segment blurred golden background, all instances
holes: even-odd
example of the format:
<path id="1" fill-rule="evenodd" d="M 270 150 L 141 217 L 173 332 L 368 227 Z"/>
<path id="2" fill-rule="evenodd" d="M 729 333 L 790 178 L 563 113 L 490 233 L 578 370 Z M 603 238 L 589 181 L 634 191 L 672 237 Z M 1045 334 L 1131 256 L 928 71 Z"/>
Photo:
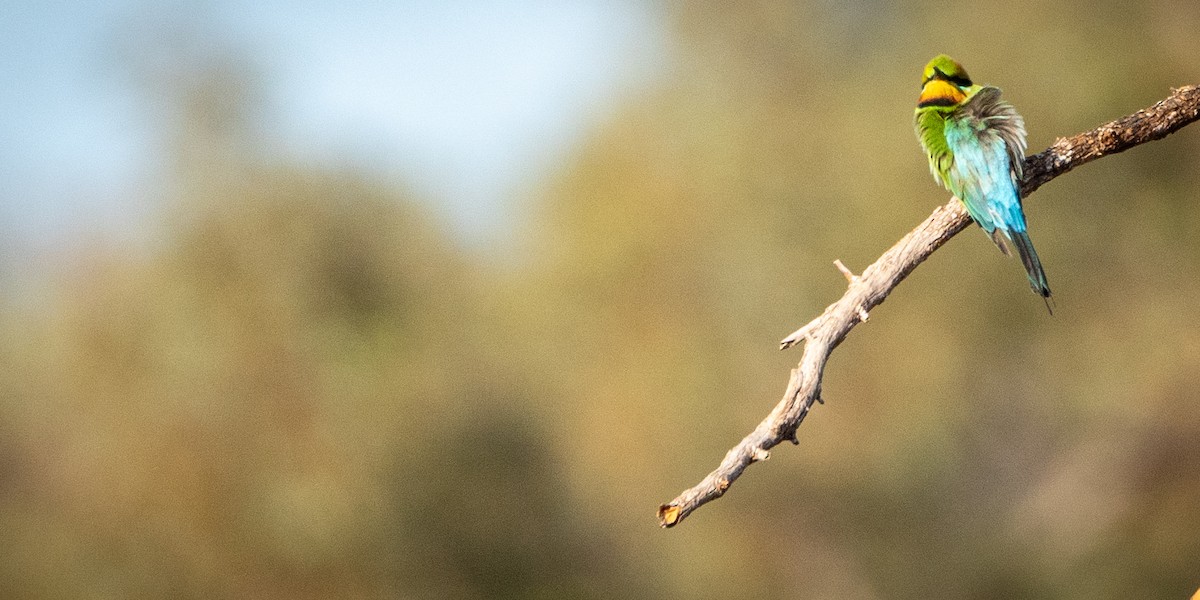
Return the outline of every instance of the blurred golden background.
<path id="1" fill-rule="evenodd" d="M 1200 82 L 1200 5 L 1191 0 L 919 3 L 790 1 L 597 3 L 566 18 L 550 4 L 519 0 L 448 5 L 410 1 L 392 7 L 200 3 L 103 11 L 96 38 L 48 41 L 59 28 L 98 13 L 59 2 L 6 7 L 4 145 L 0 336 L 0 590 L 5 598 L 1186 598 L 1200 586 L 1200 229 L 1200 126 L 1058 178 L 1027 201 L 1027 214 L 1058 305 L 1050 318 L 1019 269 L 973 228 L 922 265 L 832 356 L 819 406 L 788 445 L 675 530 L 657 528 L 655 507 L 697 481 L 777 402 L 798 352 L 778 353 L 775 343 L 843 293 L 834 258 L 859 271 L 949 196 L 934 185 L 910 125 L 922 65 L 939 51 L 959 59 L 978 82 L 998 85 L 1026 118 L 1032 151 L 1165 98 L 1171 87 Z M 583 59 L 554 72 L 548 107 L 513 101 L 524 116 L 493 132 L 485 109 L 522 97 L 515 66 L 558 57 L 560 42 L 579 39 Z M 426 136 L 465 147 L 397 143 L 388 136 L 422 127 L 414 98 L 439 108 Z M 118 97 L 127 119 L 90 128 L 72 114 Z M 299 126 L 324 105 L 373 107 L 391 125 L 353 114 Z M 51 86 L 64 63 L 94 77 L 101 92 Z M 87 132 L 132 132 L 125 147 Z M 321 92 L 294 85 L 323 72 Z M 402 69 L 418 59 L 427 62 L 422 80 Z M 338 44 L 302 44 L 318 31 Z"/>

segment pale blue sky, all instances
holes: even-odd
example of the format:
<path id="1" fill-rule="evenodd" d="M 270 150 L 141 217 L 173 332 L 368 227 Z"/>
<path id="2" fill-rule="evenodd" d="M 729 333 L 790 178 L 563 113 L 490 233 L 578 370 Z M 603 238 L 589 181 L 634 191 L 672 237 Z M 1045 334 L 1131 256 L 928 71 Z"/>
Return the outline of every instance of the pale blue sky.
<path id="1" fill-rule="evenodd" d="M 361 166 L 403 182 L 434 203 L 458 233 L 471 240 L 489 239 L 508 222 L 512 197 L 543 174 L 589 128 L 666 67 L 661 15 L 637 0 L 580 0 L 569 2 L 506 0 L 467 2 L 412 1 L 341 3 L 272 0 L 150 3 L 131 0 L 80 2 L 32 0 L 5 4 L 0 13 L 0 231 L 11 239 L 52 247 L 90 231 L 118 229 L 154 211 L 153 175 L 161 169 L 162 117 L 124 69 L 117 46 L 142 43 L 139 37 L 182 24 L 213 36 L 213 42 L 241 51 L 263 77 L 271 111 L 266 122 L 272 140 L 298 159 Z"/>

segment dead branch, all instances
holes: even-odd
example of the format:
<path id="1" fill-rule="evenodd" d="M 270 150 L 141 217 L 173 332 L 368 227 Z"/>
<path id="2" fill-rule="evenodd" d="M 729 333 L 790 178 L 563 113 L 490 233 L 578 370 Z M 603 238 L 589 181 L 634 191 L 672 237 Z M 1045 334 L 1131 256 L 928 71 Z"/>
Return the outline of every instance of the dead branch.
<path id="1" fill-rule="evenodd" d="M 771 448 L 786 440 L 798 444 L 796 431 L 820 397 L 823 372 L 830 354 L 845 338 L 854 326 L 867 320 L 870 311 L 885 300 L 899 283 L 943 244 L 970 224 L 970 219 L 959 201 L 953 198 L 946 205 L 937 207 L 930 216 L 857 276 L 838 260 L 835 264 L 849 282 L 847 292 L 819 316 L 782 340 L 781 350 L 805 342 L 803 355 L 797 367 L 792 370 L 783 398 L 760 424 L 738 444 L 728 451 L 718 467 L 701 481 L 658 509 L 660 526 L 669 527 L 677 524 L 702 505 L 723 495 L 750 464 L 767 459 Z M 1173 90 L 1170 96 L 1150 107 L 1070 138 L 1060 139 L 1043 152 L 1026 158 L 1021 186 L 1022 197 L 1026 197 L 1042 185 L 1076 167 L 1101 157 L 1118 153 L 1137 145 L 1162 138 L 1200 118 L 1200 86 L 1189 86 Z"/>

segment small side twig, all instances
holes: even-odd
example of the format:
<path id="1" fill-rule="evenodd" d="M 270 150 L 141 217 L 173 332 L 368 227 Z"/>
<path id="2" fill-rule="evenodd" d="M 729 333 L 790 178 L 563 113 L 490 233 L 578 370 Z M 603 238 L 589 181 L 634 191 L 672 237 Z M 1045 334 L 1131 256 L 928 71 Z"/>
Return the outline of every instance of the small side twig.
<path id="1" fill-rule="evenodd" d="M 927 219 L 906 235 L 857 277 L 839 260 L 834 263 L 849 282 L 847 292 L 818 317 L 783 339 L 780 344 L 782 350 L 805 341 L 804 352 L 797 367 L 792 370 L 782 399 L 762 422 L 738 444 L 728 451 L 718 467 L 701 481 L 658 509 L 659 524 L 664 527 L 673 527 L 702 505 L 723 495 L 751 463 L 767 459 L 769 449 L 787 440 L 798 445 L 797 430 L 815 403 L 819 402 L 823 372 L 830 353 L 841 343 L 856 324 L 866 321 L 870 310 L 882 303 L 901 281 L 943 244 L 970 224 L 970 218 L 958 200 L 953 198 L 946 205 L 937 207 Z M 1200 86 L 1186 86 L 1172 91 L 1170 96 L 1150 107 L 1070 138 L 1059 139 L 1050 148 L 1026 159 L 1021 187 L 1022 196 L 1026 197 L 1046 182 L 1080 165 L 1168 135 L 1200 118 Z"/>
<path id="2" fill-rule="evenodd" d="M 843 274 L 849 284 L 854 284 L 859 280 L 858 276 L 853 273 L 849 268 L 844 265 L 840 259 L 835 259 L 834 262 L 835 267 Z"/>

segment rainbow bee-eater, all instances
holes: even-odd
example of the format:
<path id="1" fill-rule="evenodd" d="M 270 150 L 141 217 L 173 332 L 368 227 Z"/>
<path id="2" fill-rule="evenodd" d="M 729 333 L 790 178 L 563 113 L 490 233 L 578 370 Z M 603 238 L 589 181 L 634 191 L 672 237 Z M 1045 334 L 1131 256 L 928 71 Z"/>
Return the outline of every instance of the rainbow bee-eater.
<path id="1" fill-rule="evenodd" d="M 924 69 L 921 92 L 915 114 L 915 125 L 918 138 L 927 154 L 933 176 L 962 202 L 969 214 L 988 234 L 1005 255 L 1010 255 L 1009 245 L 1014 246 L 1022 261 L 1033 291 L 1045 299 L 1049 308 L 1050 291 L 1045 273 L 1028 234 L 1021 201 L 1019 185 L 1026 146 L 1024 121 L 1012 106 L 1000 99 L 1001 89 L 974 84 L 963 67 L 947 55 L 939 55 L 930 61 Z"/>

